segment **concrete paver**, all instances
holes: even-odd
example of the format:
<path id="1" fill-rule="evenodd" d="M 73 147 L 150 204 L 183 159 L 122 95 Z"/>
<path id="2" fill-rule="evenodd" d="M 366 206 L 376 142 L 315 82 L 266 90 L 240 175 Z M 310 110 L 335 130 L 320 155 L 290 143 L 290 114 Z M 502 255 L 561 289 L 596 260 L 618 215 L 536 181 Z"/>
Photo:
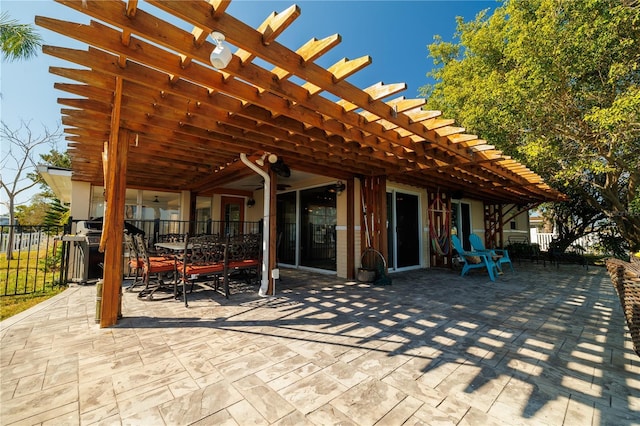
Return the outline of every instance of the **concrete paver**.
<path id="1" fill-rule="evenodd" d="M 135 292 L 123 292 L 123 317 L 116 326 L 101 330 L 95 321 L 95 287 L 73 286 L 52 299 L 0 323 L 0 425 L 198 425 L 225 424 L 322 425 L 326 424 L 381 425 L 417 424 L 434 425 L 640 425 L 640 357 L 634 353 L 617 297 L 605 269 L 565 265 L 554 267 L 525 263 L 515 264 L 516 273 L 507 272 L 494 283 L 480 272 L 463 278 L 448 270 L 418 270 L 393 274 L 393 286 L 381 287 L 343 280 L 327 275 L 283 269 L 277 297 L 262 298 L 246 284 L 233 287 L 231 299 L 201 287 L 190 296 L 190 308 L 162 293 L 153 301 L 137 299 Z"/>

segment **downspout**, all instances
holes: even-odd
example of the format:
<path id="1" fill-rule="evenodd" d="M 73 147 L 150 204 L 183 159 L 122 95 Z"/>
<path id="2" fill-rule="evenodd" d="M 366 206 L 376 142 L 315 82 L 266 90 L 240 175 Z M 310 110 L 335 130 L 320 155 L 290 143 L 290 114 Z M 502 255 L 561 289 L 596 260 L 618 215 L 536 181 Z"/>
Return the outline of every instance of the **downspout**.
<path id="1" fill-rule="evenodd" d="M 263 247 L 261 285 L 258 294 L 261 296 L 268 296 L 269 272 L 269 234 L 270 226 L 269 222 L 270 214 L 270 179 L 269 174 L 248 159 L 245 153 L 241 153 L 240 156 L 241 161 L 264 179 L 263 224 Z M 275 293 L 275 282 L 274 284 L 274 295 Z"/>

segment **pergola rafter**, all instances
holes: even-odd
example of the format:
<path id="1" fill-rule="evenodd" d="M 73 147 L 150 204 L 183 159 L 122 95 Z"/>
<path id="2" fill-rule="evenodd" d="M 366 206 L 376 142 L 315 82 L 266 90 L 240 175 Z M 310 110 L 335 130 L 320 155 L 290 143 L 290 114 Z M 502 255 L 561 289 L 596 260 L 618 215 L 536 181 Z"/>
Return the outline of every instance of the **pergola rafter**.
<path id="1" fill-rule="evenodd" d="M 544 183 L 540 177 L 477 136 L 465 134 L 453 119 L 442 117 L 439 111 L 423 111 L 424 99 L 407 99 L 399 94 L 407 88 L 403 83 L 389 84 L 378 83 L 361 90 L 346 79 L 369 64 L 372 58 L 343 59 L 325 69 L 314 62 L 340 43 L 340 35 L 310 40 L 293 51 L 276 40 L 302 13 L 297 5 L 270 15 L 255 29 L 227 13 L 228 1 L 145 1 L 175 17 L 170 23 L 158 17 L 147 6 L 137 2 L 62 0 L 58 2 L 96 19 L 85 25 L 37 16 L 36 24 L 88 44 L 88 51 L 46 46 L 44 52 L 88 69 L 51 68 L 51 72 L 79 83 L 58 83 L 55 87 L 76 97 L 59 99 L 69 139 L 75 179 L 100 182 L 102 171 L 99 161 L 93 162 L 110 130 L 112 102 L 116 78 L 123 79 L 121 126 L 137 136 L 129 158 L 130 177 L 140 185 L 209 192 L 230 179 L 224 178 L 242 151 L 250 155 L 266 151 L 278 153 L 297 168 L 321 172 L 329 176 L 387 176 L 387 180 L 408 183 L 432 189 L 444 188 L 478 194 L 494 201 L 523 203 L 561 197 Z M 214 44 L 206 38 L 214 30 L 224 34 L 227 42 L 236 47 L 231 63 L 222 71 L 207 63 Z M 164 181 L 145 164 L 149 160 L 176 165 Z"/>

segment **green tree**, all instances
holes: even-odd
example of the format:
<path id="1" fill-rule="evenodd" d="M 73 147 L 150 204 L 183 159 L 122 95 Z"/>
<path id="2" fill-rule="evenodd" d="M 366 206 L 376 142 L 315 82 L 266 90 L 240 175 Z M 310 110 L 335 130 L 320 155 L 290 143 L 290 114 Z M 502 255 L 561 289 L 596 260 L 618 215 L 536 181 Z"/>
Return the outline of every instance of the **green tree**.
<path id="1" fill-rule="evenodd" d="M 48 205 L 44 220 L 42 224 L 53 227 L 66 224 L 69 219 L 70 210 L 59 201 L 61 200 L 54 198 Z"/>
<path id="2" fill-rule="evenodd" d="M 460 17 L 454 43 L 445 42 L 439 37 L 428 47 L 437 67 L 430 74 L 437 82 L 421 88 L 422 94 L 428 97 L 427 106 L 455 117 L 471 132 L 477 132 L 508 154 L 526 163 L 559 190 L 575 189 L 576 202 L 584 202 L 613 222 L 631 248 L 640 248 L 640 216 L 638 212 L 638 186 L 640 178 L 640 8 L 637 2 L 613 0 L 566 1 L 556 0 L 507 0 L 490 16 L 485 12 L 479 14 L 474 21 L 464 23 Z"/>
<path id="3" fill-rule="evenodd" d="M 42 44 L 42 38 L 30 24 L 21 24 L 17 21 L 10 18 L 7 12 L 3 12 L 0 16 L 0 49 L 3 59 L 10 61 L 25 59 L 31 58 L 37 54 L 38 50 Z"/>
<path id="4" fill-rule="evenodd" d="M 17 224 L 24 226 L 31 226 L 40 225 L 44 223 L 50 204 L 50 200 L 40 194 L 36 194 L 30 200 L 29 204 L 19 205 L 15 207 L 15 220 Z"/>

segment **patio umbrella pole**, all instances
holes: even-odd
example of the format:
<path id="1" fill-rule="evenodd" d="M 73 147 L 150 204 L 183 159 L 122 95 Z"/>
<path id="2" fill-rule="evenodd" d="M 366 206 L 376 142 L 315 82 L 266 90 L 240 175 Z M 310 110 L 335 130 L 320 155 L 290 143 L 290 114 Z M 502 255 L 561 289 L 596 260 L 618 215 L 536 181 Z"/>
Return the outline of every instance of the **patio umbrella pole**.
<path id="1" fill-rule="evenodd" d="M 269 222 L 270 212 L 270 183 L 271 185 L 269 174 L 250 161 L 247 157 L 245 153 L 241 153 L 240 156 L 241 161 L 264 179 L 263 226 L 263 245 L 262 268 L 262 272 L 261 285 L 258 294 L 261 296 L 267 296 L 269 281 L 269 236 L 270 238 L 269 232 L 270 226 Z M 273 293 L 275 296 L 275 279 L 274 281 Z"/>

